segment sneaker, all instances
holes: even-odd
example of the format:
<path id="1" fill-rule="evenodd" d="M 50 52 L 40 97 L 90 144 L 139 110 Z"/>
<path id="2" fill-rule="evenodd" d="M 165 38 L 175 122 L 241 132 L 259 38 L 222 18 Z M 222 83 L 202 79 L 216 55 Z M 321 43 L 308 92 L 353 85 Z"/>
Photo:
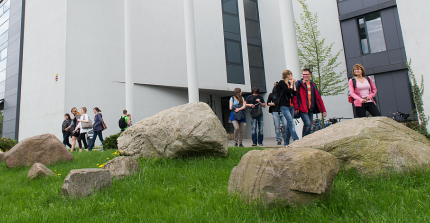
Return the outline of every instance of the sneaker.
<path id="1" fill-rule="evenodd" d="M 239 147 L 244 147 L 244 145 L 242 144 L 240 144 Z"/>
<path id="2" fill-rule="evenodd" d="M 235 142 L 234 147 L 238 147 L 238 143 L 236 143 Z"/>
<path id="3" fill-rule="evenodd" d="M 279 141 L 278 140 L 277 145 L 281 145 L 282 143 L 283 142 Z"/>
<path id="4" fill-rule="evenodd" d="M 257 144 L 255 143 L 253 143 L 252 146 L 257 146 Z"/>
<path id="5" fill-rule="evenodd" d="M 260 143 L 259 146 L 263 146 L 263 143 Z"/>

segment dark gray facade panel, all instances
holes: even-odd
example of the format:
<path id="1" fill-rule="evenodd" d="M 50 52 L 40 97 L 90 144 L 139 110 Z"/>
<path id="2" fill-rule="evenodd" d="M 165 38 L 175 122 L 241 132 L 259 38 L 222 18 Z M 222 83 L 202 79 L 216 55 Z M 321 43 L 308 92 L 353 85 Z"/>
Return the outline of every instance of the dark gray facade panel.
<path id="1" fill-rule="evenodd" d="M 248 37 L 247 39 L 247 43 L 253 45 L 261 46 L 262 44 L 260 39 L 257 39 Z"/>
<path id="2" fill-rule="evenodd" d="M 413 106 L 413 101 L 410 93 L 411 91 L 408 74 L 408 70 L 400 70 L 402 71 L 398 71 L 392 72 L 393 82 L 394 87 L 396 95 L 398 110 L 399 111 L 406 114 L 411 114 L 414 109 Z"/>
<path id="3" fill-rule="evenodd" d="M 13 133 L 14 135 L 11 137 L 9 138 L 14 138 L 15 133 L 15 131 L 16 123 L 14 119 L 10 120 L 3 122 L 3 134 L 8 134 L 8 133 L 12 134 Z"/>
<path id="4" fill-rule="evenodd" d="M 398 111 L 397 105 L 397 101 L 395 97 L 396 96 L 394 88 L 393 79 L 391 73 L 385 73 L 381 74 L 375 75 L 375 80 L 377 89 L 378 99 L 378 106 L 380 109 L 381 115 L 390 117 L 394 115 L 391 114 L 394 113 Z"/>
<path id="5" fill-rule="evenodd" d="M 356 2 L 358 3 L 363 1 L 361 0 L 347 0 L 349 1 L 341 2 L 338 4 L 339 8 L 339 20 L 341 21 L 353 18 L 362 15 L 370 13 L 375 11 L 379 11 L 383 9 L 388 8 L 395 6 L 396 6 L 396 1 L 394 0 L 387 1 L 382 3 L 380 1 L 380 4 L 364 8 L 352 8 L 348 9 L 349 13 L 342 13 L 341 10 L 341 6 L 343 3 L 350 2 Z"/>
<path id="6" fill-rule="evenodd" d="M 5 97 L 8 97 L 12 95 L 17 94 L 17 87 L 13 88 L 9 90 L 6 90 L 5 95 Z"/>
<path id="7" fill-rule="evenodd" d="M 375 68 L 381 66 L 386 66 L 390 64 L 388 56 L 388 54 L 385 50 L 385 52 L 376 53 L 372 54 L 369 54 L 362 56 L 362 64 L 366 69 L 369 68 Z"/>
<path id="8" fill-rule="evenodd" d="M 401 50 L 399 49 L 394 50 L 388 51 L 389 60 L 391 65 L 392 65 L 396 64 L 401 63 L 403 62 Z"/>
<path id="9" fill-rule="evenodd" d="M 390 50 L 401 49 L 400 45 L 399 40 L 396 23 L 393 11 L 393 10 L 397 8 L 389 8 L 391 9 L 386 9 L 381 11 L 381 16 L 384 33 L 386 45 L 388 51 Z"/>
<path id="10" fill-rule="evenodd" d="M 6 79 L 7 79 L 13 76 L 18 74 L 19 70 L 19 62 L 18 64 L 17 62 L 13 64 L 8 66 L 7 68 L 6 75 Z"/>
<path id="11" fill-rule="evenodd" d="M 13 108 L 8 108 L 10 109 L 5 109 L 4 112 L 4 118 L 5 116 L 4 121 L 6 121 L 15 120 L 16 118 L 16 110 Z"/>
<path id="12" fill-rule="evenodd" d="M 363 9 L 363 1 L 361 0 L 350 0 L 348 1 L 343 1 L 338 3 L 339 16 L 340 15 L 342 15 L 350 13 L 358 10 Z"/>
<path id="13" fill-rule="evenodd" d="M 364 0 L 362 1 L 363 7 L 364 8 L 365 8 L 377 5 L 379 4 L 379 0 Z"/>
<path id="14" fill-rule="evenodd" d="M 15 36 L 15 35 L 20 33 L 21 29 L 21 22 L 18 22 L 12 25 L 10 25 L 9 30 L 9 37 Z M 19 21 L 21 21 L 20 19 Z"/>
<path id="15" fill-rule="evenodd" d="M 401 48 L 402 60 L 403 63 L 409 62 L 408 61 L 406 53 L 405 48 Z"/>
<path id="16" fill-rule="evenodd" d="M 397 7 L 395 7 L 397 8 L 393 10 L 393 12 L 396 23 L 397 30 L 400 44 L 400 47 L 403 48 L 405 47 L 404 44 L 403 36 L 401 26 L 399 17 Z"/>
<path id="17" fill-rule="evenodd" d="M 407 67 L 405 63 L 400 63 L 398 64 L 390 65 L 386 66 L 382 66 L 366 70 L 366 73 L 371 74 L 376 74 L 383 73 L 400 70 L 407 69 Z"/>
<path id="18" fill-rule="evenodd" d="M 392 1 L 393 0 L 379 0 L 379 3 L 382 3 L 380 4 L 384 3 Z"/>
<path id="19" fill-rule="evenodd" d="M 5 97 L 4 103 L 4 107 L 5 111 L 7 109 L 13 108 L 17 106 L 17 94 L 15 94 L 8 97 Z M 9 119 L 8 117 L 4 117 L 5 119 Z"/>
<path id="20" fill-rule="evenodd" d="M 358 58 L 353 58 L 347 59 L 347 67 L 348 77 L 352 77 L 353 76 L 352 73 L 352 69 L 355 64 L 362 64 L 362 62 L 361 57 L 356 57 Z M 367 69 L 366 72 L 368 72 Z"/>
<path id="21" fill-rule="evenodd" d="M 355 19 L 350 19 L 352 20 L 342 21 L 341 23 L 341 27 L 343 40 L 345 48 L 345 55 L 347 59 L 351 58 L 355 58 L 361 56 L 361 45 L 360 43 L 358 30 L 357 23 Z"/>

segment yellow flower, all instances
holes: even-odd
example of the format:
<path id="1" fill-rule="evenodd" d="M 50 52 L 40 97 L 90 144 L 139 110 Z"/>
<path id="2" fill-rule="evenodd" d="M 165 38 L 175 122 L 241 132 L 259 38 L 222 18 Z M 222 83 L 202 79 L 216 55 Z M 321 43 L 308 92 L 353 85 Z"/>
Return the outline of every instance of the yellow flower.
<path id="1" fill-rule="evenodd" d="M 74 157 L 77 158 L 79 157 Z"/>
<path id="2" fill-rule="evenodd" d="M 123 151 L 120 152 L 123 153 Z"/>
<path id="3" fill-rule="evenodd" d="M 99 165 L 98 163 L 97 165 Z"/>
<path id="4" fill-rule="evenodd" d="M 56 170 L 53 171 L 56 172 Z"/>
<path id="5" fill-rule="evenodd" d="M 233 148 L 233 150 L 234 150 L 234 149 Z"/>
<path id="6" fill-rule="evenodd" d="M 56 174 L 59 176 L 61 176 L 61 174 Z"/>
<path id="7" fill-rule="evenodd" d="M 108 159 L 110 158 L 105 158 Z"/>
<path id="8" fill-rule="evenodd" d="M 152 152 L 153 154 L 153 151 Z"/>

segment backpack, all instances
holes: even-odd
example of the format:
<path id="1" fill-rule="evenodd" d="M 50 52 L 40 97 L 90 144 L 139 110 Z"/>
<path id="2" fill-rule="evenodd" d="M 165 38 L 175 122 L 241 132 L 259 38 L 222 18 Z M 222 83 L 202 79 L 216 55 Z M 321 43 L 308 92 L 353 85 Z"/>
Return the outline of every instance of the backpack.
<path id="1" fill-rule="evenodd" d="M 356 87 L 356 80 L 355 78 L 351 78 L 353 83 L 353 88 L 355 91 Z M 365 76 L 365 77 L 369 83 L 370 85 L 371 83 L 371 81 L 369 77 L 367 76 Z M 352 103 L 354 102 L 354 99 L 350 96 L 348 96 L 352 99 L 349 99 L 349 102 Z M 373 100 L 376 104 L 377 102 L 376 97 L 373 97 Z"/>
<path id="2" fill-rule="evenodd" d="M 119 120 L 118 125 L 119 123 L 119 128 L 122 129 L 126 128 L 127 126 L 127 122 L 126 124 L 125 117 L 127 116 L 121 116 L 121 118 Z"/>

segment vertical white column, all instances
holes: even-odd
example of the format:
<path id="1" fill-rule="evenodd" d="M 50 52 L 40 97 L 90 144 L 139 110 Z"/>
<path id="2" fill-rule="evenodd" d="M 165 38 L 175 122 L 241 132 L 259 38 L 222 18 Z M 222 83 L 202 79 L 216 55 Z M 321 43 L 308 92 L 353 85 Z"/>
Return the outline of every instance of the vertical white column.
<path id="1" fill-rule="evenodd" d="M 185 27 L 186 52 L 187 60 L 187 66 L 188 88 L 188 92 L 189 102 L 198 102 L 199 100 L 198 76 L 197 69 L 196 43 L 195 36 L 194 12 L 193 0 L 184 0 Z"/>
<path id="2" fill-rule="evenodd" d="M 284 50 L 286 69 L 291 70 L 293 74 L 296 79 L 300 79 L 301 75 L 300 63 L 299 61 L 297 40 L 296 39 L 296 30 L 294 16 L 293 5 L 292 0 L 279 0 L 280 11 L 283 40 Z"/>
<path id="3" fill-rule="evenodd" d="M 124 12 L 125 34 L 125 94 L 126 108 L 129 114 L 134 114 L 134 95 L 133 90 L 134 86 L 133 73 L 132 50 L 132 41 L 131 8 L 131 4 L 132 0 L 124 0 Z"/>

